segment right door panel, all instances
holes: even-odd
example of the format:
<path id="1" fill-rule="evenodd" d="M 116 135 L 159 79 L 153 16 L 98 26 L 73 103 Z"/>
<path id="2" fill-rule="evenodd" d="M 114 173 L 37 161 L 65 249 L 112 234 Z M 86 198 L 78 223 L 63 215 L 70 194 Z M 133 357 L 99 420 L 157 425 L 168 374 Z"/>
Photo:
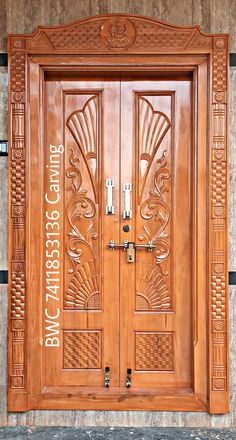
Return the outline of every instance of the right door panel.
<path id="1" fill-rule="evenodd" d="M 191 289 L 192 255 L 191 233 L 192 223 L 192 187 L 191 183 L 192 155 L 192 81 L 168 81 L 140 80 L 138 81 L 122 81 L 121 86 L 121 190 L 126 182 L 132 182 L 132 218 L 121 220 L 121 242 L 125 239 L 142 246 L 150 242 L 156 247 L 151 251 L 144 247 L 135 248 L 135 263 L 128 263 L 126 253 L 120 251 L 121 301 L 120 318 L 121 346 L 120 357 L 121 385 L 125 383 L 127 369 L 132 369 L 132 387 L 160 388 L 165 387 L 191 389 L 192 340 L 191 329 L 192 321 L 191 302 L 192 294 Z M 130 232 L 124 232 L 123 227 L 127 222 L 130 226 Z"/>

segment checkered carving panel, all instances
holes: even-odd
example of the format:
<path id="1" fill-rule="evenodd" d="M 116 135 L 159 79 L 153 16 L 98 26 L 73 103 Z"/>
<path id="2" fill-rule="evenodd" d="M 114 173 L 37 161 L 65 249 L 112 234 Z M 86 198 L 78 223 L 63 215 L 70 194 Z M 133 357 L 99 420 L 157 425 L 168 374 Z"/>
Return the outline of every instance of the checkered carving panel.
<path id="1" fill-rule="evenodd" d="M 226 284 L 225 275 L 212 275 L 212 315 L 213 319 L 225 319 L 226 315 L 226 301 L 225 294 Z"/>
<path id="2" fill-rule="evenodd" d="M 226 199 L 226 163 L 224 162 L 213 162 L 212 175 L 212 194 L 213 204 L 216 205 L 225 205 Z"/>
<path id="3" fill-rule="evenodd" d="M 173 344 L 173 333 L 136 333 L 136 370 L 143 370 L 170 371 L 174 369 Z"/>
<path id="4" fill-rule="evenodd" d="M 96 369 L 101 368 L 101 331 L 64 331 L 64 357 L 63 362 L 64 368 L 69 369 Z"/>
<path id="5" fill-rule="evenodd" d="M 14 274 L 13 272 L 12 276 L 12 280 L 11 299 L 12 297 L 11 304 L 11 313 L 13 318 L 24 318 L 25 312 L 25 277 L 24 273 L 20 274 Z"/>
<path id="6" fill-rule="evenodd" d="M 11 181 L 12 187 L 12 204 L 24 204 L 25 202 L 25 173 L 24 162 L 22 161 L 20 162 L 12 161 L 12 183 Z"/>

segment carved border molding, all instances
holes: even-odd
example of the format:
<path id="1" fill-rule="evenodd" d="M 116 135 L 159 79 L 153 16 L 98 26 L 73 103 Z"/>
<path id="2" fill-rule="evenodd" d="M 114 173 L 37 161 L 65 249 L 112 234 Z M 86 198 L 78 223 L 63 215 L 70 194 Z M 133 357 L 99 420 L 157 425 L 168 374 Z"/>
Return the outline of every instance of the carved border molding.
<path id="1" fill-rule="evenodd" d="M 25 357 L 26 345 L 25 341 L 26 315 L 25 264 L 25 62 L 24 39 L 20 38 L 14 40 L 14 49 L 11 54 L 10 73 L 10 115 L 11 137 L 10 173 L 11 179 L 9 183 L 10 191 L 10 201 L 11 209 L 9 221 L 11 244 L 11 248 L 9 253 L 11 260 L 9 287 L 10 291 L 9 314 L 10 319 L 9 334 L 11 331 L 11 348 L 9 351 L 9 382 L 11 389 L 26 389 L 26 374 Z"/>
<path id="2" fill-rule="evenodd" d="M 61 54 L 69 55 L 90 53 L 101 54 L 117 54 L 150 53 L 154 55 L 160 53 L 195 54 L 205 54 L 209 56 L 212 74 L 211 90 L 212 94 L 212 114 L 209 118 L 212 122 L 212 137 L 210 141 L 209 184 L 209 273 L 209 354 L 210 358 L 209 369 L 209 411 L 214 412 L 227 411 L 229 395 L 228 372 L 228 304 L 227 279 L 227 149 L 227 103 L 228 73 L 229 39 L 228 35 L 208 35 L 201 32 L 198 26 L 188 27 L 173 26 L 154 19 L 140 16 L 121 14 L 111 14 L 79 20 L 64 26 L 50 27 L 39 27 L 33 35 L 9 35 L 10 82 L 9 103 L 10 117 L 10 180 L 9 259 L 10 263 L 9 290 L 9 392 L 19 399 L 18 409 L 26 410 L 28 403 L 21 398 L 24 391 L 27 395 L 26 366 L 26 350 L 27 346 L 26 329 L 26 309 L 27 293 L 25 283 L 25 146 L 26 139 L 25 132 L 26 76 L 27 54 L 47 54 L 51 56 Z"/>
<path id="3" fill-rule="evenodd" d="M 211 242 L 210 249 L 211 271 L 211 338 L 211 348 L 210 352 L 211 356 L 210 386 L 213 393 L 228 391 L 228 364 L 227 360 L 228 342 L 228 305 L 227 282 L 227 192 L 227 86 L 228 64 L 228 38 L 222 37 L 213 37 L 213 48 L 212 79 L 213 91 L 212 114 L 212 140 L 211 163 L 211 207 L 210 238 Z"/>

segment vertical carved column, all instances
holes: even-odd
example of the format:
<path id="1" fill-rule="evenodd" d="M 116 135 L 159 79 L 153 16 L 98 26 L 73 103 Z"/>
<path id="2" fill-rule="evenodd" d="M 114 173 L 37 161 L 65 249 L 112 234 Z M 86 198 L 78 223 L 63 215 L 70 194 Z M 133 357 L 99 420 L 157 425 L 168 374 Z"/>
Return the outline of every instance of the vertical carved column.
<path id="1" fill-rule="evenodd" d="M 228 389 L 227 376 L 227 311 L 227 265 L 226 267 L 227 255 L 226 237 L 227 231 L 226 217 L 227 205 L 227 157 L 226 153 L 227 141 L 227 123 L 226 119 L 227 97 L 227 39 L 223 37 L 214 37 L 213 66 L 213 95 L 212 124 L 213 130 L 211 168 L 211 253 L 210 257 L 211 261 L 211 321 L 210 325 L 211 331 L 211 381 L 210 385 L 211 395 L 216 397 L 218 395 L 219 407 L 222 393 Z"/>
<path id="2" fill-rule="evenodd" d="M 10 384 L 10 389 L 23 389 L 26 387 L 25 374 L 25 275 L 25 62 L 24 39 L 16 38 L 11 41 L 12 46 L 11 48 L 12 52 L 10 62 L 10 89 L 11 123 L 11 147 L 10 174 L 11 178 L 10 187 L 11 217 L 9 220 L 12 231 L 12 237 L 10 253 L 11 257 L 10 278 L 10 301 L 9 308 L 11 340 L 11 349 L 9 362 Z"/>

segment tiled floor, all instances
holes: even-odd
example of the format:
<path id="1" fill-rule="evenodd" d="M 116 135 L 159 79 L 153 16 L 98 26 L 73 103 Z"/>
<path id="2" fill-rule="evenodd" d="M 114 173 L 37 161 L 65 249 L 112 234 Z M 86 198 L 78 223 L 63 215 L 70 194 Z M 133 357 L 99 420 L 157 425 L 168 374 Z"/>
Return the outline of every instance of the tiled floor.
<path id="1" fill-rule="evenodd" d="M 161 428 L 92 428 L 44 427 L 33 428 L 31 427 L 0 427 L 0 439 L 9 440 L 20 440 L 31 439 L 44 440 L 55 439 L 59 440 L 64 439 L 68 440 L 72 439 L 85 440 L 125 440 L 129 439 L 138 440 L 221 440 L 231 440 L 236 439 L 236 429 L 201 429 Z"/>

